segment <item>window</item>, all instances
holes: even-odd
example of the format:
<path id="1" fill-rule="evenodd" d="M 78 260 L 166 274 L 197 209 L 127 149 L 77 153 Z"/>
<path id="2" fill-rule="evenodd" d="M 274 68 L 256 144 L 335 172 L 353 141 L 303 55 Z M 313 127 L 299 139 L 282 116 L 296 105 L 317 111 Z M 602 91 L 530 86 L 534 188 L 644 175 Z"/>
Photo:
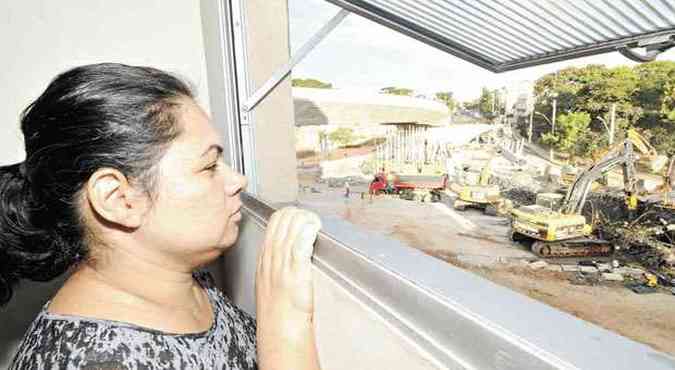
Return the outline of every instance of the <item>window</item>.
<path id="1" fill-rule="evenodd" d="M 518 50 L 516 58 L 468 25 L 459 40 L 481 39 L 485 44 L 472 50 L 442 38 L 442 18 L 458 15 L 433 13 L 444 2 L 406 7 L 405 2 L 331 1 L 355 13 L 341 20 L 340 7 L 321 1 L 289 0 L 289 12 L 257 10 L 257 2 L 232 2 L 234 45 L 240 90 L 243 168 L 256 177 L 255 195 L 283 205 L 290 197 L 278 189 L 298 185 L 292 200 L 323 215 L 327 234 L 320 242 L 317 265 L 328 286 L 333 281 L 342 293 L 359 301 L 433 364 L 484 368 L 523 367 L 607 367 L 586 356 L 591 352 L 621 368 L 644 362 L 646 352 L 661 359 L 674 352 L 672 331 L 663 325 L 673 313 L 669 305 L 669 267 L 657 270 L 656 306 L 632 291 L 650 291 L 653 253 L 615 222 L 623 220 L 623 162 L 641 192 L 637 213 L 652 199 L 664 207 L 656 190 L 666 170 L 671 149 L 669 81 L 675 79 L 675 53 L 662 52 L 658 61 L 639 65 L 616 53 L 576 58 L 600 50 L 608 31 L 590 30 L 594 43 L 549 39 L 566 23 L 608 16 L 587 12 L 594 4 L 574 4 L 575 10 L 515 5 L 494 16 L 487 1 L 463 10 L 465 16 L 475 16 L 522 44 L 526 36 L 523 15 L 575 12 L 579 19 L 555 19 L 540 30 L 550 43 L 569 46 L 552 59 Z M 659 38 L 655 49 L 635 38 L 652 21 L 660 33 L 674 29 L 667 12 L 656 18 L 643 7 L 671 8 L 656 1 L 638 6 L 612 5 L 611 20 L 634 11 L 646 18 L 626 25 L 625 46 L 648 46 L 642 57 L 659 48 L 666 50 L 670 39 Z M 290 48 L 296 56 L 315 32 L 326 36 L 284 81 L 281 66 L 288 62 L 288 40 L 269 41 L 272 34 L 282 34 L 286 21 L 290 26 Z M 667 225 L 637 224 L 654 241 L 665 266 L 671 249 Z M 564 254 L 576 234 L 592 240 L 594 258 L 546 258 L 546 254 Z M 262 215 L 258 225 L 263 226 L 267 205 L 250 199 L 250 213 Z M 566 189 L 574 188 L 575 180 L 590 189 L 589 197 L 574 192 L 566 199 Z M 610 256 L 602 256 L 621 240 L 634 243 Z M 627 139 L 640 160 L 629 158 L 621 144 Z M 295 143 L 294 159 L 282 150 L 290 137 Z M 630 340 L 589 326 L 585 321 L 624 335 Z M 533 66 L 496 75 L 471 63 L 497 71 Z M 270 80 L 280 84 L 264 98 Z M 496 16 L 511 17 L 509 22 L 493 23 Z M 340 23 L 329 35 L 323 25 Z M 598 173 L 587 171 L 594 162 L 601 164 Z M 571 348 L 580 342 L 588 353 Z M 411 39 L 380 24 L 405 32 Z M 282 50 L 262 52 L 271 45 Z M 288 175 L 289 162 L 297 176 Z M 615 320 L 618 311 L 625 320 Z"/>

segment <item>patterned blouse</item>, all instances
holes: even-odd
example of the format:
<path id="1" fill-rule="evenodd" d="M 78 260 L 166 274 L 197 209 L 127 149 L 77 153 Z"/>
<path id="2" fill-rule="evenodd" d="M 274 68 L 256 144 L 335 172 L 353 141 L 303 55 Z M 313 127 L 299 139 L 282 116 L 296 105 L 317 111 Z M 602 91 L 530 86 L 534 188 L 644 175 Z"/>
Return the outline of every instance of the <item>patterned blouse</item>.
<path id="1" fill-rule="evenodd" d="M 256 348 L 256 324 L 252 318 L 237 307 L 216 288 L 210 275 L 206 272 L 195 272 L 195 279 L 206 289 L 215 317 L 213 325 L 206 332 L 191 334 L 172 334 L 127 323 L 48 313 L 47 302 L 24 337 L 10 368 L 20 370 L 28 369 L 41 370 L 45 369 L 130 370 L 153 369 L 220 369 L 224 370 L 247 369 L 257 369 Z"/>

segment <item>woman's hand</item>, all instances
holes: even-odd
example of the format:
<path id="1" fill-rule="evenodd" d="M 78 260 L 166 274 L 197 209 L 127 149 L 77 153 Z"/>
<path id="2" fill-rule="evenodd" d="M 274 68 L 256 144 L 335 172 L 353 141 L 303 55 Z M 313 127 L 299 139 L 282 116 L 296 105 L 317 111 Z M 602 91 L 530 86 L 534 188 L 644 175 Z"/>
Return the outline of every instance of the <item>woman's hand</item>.
<path id="1" fill-rule="evenodd" d="M 319 218 L 313 213 L 293 207 L 288 207 L 274 213 L 267 227 L 265 240 L 258 258 L 256 278 L 257 333 L 259 365 L 262 370 L 283 369 L 319 369 L 313 330 L 313 286 L 311 258 L 315 241 L 321 225 Z"/>

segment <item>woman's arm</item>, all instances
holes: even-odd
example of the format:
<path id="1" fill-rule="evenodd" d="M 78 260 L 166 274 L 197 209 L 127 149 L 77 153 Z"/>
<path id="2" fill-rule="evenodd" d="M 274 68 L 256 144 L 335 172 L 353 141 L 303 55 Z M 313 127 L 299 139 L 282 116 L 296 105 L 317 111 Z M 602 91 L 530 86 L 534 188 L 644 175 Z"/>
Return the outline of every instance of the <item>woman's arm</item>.
<path id="1" fill-rule="evenodd" d="M 271 218 L 267 228 L 264 244 L 258 259 L 256 279 L 258 362 L 261 370 L 311 370 L 320 369 L 315 341 L 313 319 L 314 302 L 311 258 L 316 237 L 321 226 L 319 218 L 314 213 L 290 207 L 276 212 Z"/>

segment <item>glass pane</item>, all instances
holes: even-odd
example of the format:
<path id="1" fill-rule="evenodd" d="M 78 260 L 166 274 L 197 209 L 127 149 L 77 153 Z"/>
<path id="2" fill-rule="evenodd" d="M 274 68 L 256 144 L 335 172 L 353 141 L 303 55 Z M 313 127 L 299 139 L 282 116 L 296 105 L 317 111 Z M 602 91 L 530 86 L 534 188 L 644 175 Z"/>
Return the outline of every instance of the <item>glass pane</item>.
<path id="1" fill-rule="evenodd" d="M 675 203 L 669 195 L 672 174 L 669 158 L 675 154 L 675 50 L 662 54 L 656 62 L 637 65 L 615 52 L 499 74 L 494 74 L 352 14 L 292 72 L 300 204 L 320 213 L 344 218 L 359 227 L 387 235 L 435 257 L 661 351 L 675 354 L 675 327 L 672 323 L 675 277 L 673 239 L 675 235 Z M 319 0 L 289 0 L 291 43 L 294 50 L 338 10 L 335 6 Z"/>

